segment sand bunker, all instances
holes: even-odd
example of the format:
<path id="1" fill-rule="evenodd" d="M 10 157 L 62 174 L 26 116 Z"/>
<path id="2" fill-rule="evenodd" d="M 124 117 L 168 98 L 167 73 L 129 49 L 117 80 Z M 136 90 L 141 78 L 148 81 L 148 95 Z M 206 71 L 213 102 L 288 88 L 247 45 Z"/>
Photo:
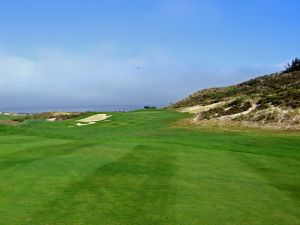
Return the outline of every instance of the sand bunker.
<path id="1" fill-rule="evenodd" d="M 78 126 L 84 126 L 94 124 L 99 121 L 101 121 L 105 120 L 110 117 L 111 117 L 111 115 L 103 114 L 98 114 L 91 116 L 77 121 L 80 122 L 75 125 Z"/>
<path id="2" fill-rule="evenodd" d="M 76 126 L 84 126 L 94 124 L 97 122 L 90 122 L 88 123 L 77 123 Z"/>
<path id="3" fill-rule="evenodd" d="M 111 116 L 112 115 L 102 114 L 98 114 L 91 116 L 77 121 L 80 122 L 87 123 L 92 122 L 96 122 L 104 120 Z"/>
<path id="4" fill-rule="evenodd" d="M 53 122 L 57 120 L 57 118 L 50 118 L 46 119 L 48 122 Z"/>

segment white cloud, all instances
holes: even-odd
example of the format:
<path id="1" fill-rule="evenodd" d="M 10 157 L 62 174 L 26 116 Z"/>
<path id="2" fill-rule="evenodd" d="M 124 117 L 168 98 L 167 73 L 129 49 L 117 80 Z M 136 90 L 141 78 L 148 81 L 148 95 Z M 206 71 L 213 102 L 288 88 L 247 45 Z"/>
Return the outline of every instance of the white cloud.
<path id="1" fill-rule="evenodd" d="M 118 57 L 118 54 L 109 54 L 105 51 L 98 49 L 97 53 L 93 52 L 85 55 L 79 55 L 69 54 L 63 50 L 54 48 L 45 50 L 39 53 L 37 57 L 32 59 L 16 56 L 1 55 L 0 61 L 0 83 L 1 105 L 17 105 L 26 102 L 33 105 L 38 104 L 52 105 L 59 104 L 80 105 L 84 104 L 95 105 L 145 104 L 158 102 L 159 103 L 167 102 L 169 97 L 167 89 L 167 84 L 161 81 L 170 79 L 170 71 L 167 70 L 174 61 L 162 50 L 155 49 L 144 53 L 136 57 Z M 169 80 L 169 85 L 172 85 L 173 80 Z"/>
<path id="2" fill-rule="evenodd" d="M 273 67 L 246 67 L 238 68 L 230 67 L 226 68 L 214 65 L 191 65 L 174 59 L 165 49 L 153 49 L 142 53 L 136 56 L 121 57 L 117 50 L 108 53 L 102 49 L 86 54 L 76 55 L 68 53 L 61 49 L 54 48 L 40 51 L 35 58 L 28 58 L 19 56 L 5 55 L 0 55 L 0 108 L 19 107 L 30 106 L 79 106 L 124 105 L 165 104 L 178 100 L 194 91 L 207 87 L 231 84 L 259 75 L 265 71 L 272 71 Z"/>
<path id="3" fill-rule="evenodd" d="M 35 63 L 31 60 L 25 58 L 13 56 L 0 56 L 0 71 L 1 79 L 12 79 L 27 78 L 32 77 L 34 73 Z"/>

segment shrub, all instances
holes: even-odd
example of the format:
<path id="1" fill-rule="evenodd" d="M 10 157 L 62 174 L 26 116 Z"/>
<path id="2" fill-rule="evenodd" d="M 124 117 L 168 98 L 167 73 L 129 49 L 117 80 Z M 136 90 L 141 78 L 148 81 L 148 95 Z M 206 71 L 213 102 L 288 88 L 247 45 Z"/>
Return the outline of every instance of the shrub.
<path id="1" fill-rule="evenodd" d="M 291 64 L 289 63 L 284 67 L 286 68 L 283 72 L 287 73 L 288 72 L 300 71 L 300 59 L 296 58 L 293 60 L 292 60 Z"/>
<path id="2" fill-rule="evenodd" d="M 153 106 L 148 105 L 144 106 L 144 109 L 156 109 L 156 106 Z"/>

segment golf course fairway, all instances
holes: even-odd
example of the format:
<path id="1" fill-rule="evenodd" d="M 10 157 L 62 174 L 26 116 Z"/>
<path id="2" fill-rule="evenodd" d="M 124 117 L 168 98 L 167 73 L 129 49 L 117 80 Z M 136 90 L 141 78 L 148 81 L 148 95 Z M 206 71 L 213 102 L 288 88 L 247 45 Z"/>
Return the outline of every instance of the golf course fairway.
<path id="1" fill-rule="evenodd" d="M 192 224 L 217 225 L 293 225 L 300 224 L 300 134 L 257 131 L 219 131 L 215 129 L 194 129 L 176 127 L 175 122 L 188 115 L 166 110 L 140 110 L 126 113 L 109 113 L 110 117 L 108 121 L 101 121 L 91 125 L 80 127 L 74 126 L 79 118 L 57 122 L 49 122 L 36 120 L 28 121 L 18 125 L 0 125 L 0 225 L 6 225 L 126 225 L 188 225 Z"/>

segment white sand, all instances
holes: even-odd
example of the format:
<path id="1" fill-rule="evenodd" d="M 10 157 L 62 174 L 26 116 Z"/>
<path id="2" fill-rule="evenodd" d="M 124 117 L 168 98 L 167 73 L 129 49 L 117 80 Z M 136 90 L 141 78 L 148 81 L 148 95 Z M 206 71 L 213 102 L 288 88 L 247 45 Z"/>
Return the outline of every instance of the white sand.
<path id="1" fill-rule="evenodd" d="M 252 103 L 251 102 L 251 107 L 246 111 L 245 111 L 238 113 L 230 115 L 222 116 L 218 118 L 216 118 L 220 120 L 229 118 L 231 119 L 234 119 L 240 116 L 249 114 L 251 112 L 256 109 L 257 105 Z"/>
<path id="2" fill-rule="evenodd" d="M 201 105 L 197 105 L 189 107 L 184 107 L 178 110 L 181 112 L 186 112 L 194 114 L 197 114 L 220 106 L 226 104 L 226 101 L 224 101 L 222 102 L 215 103 L 208 105 L 203 106 Z"/>
<path id="3" fill-rule="evenodd" d="M 112 115 L 102 114 L 95 114 L 97 115 L 93 115 L 89 117 L 79 120 L 77 121 L 80 122 L 87 123 L 92 122 L 96 122 L 104 120 L 111 116 Z"/>
<path id="4" fill-rule="evenodd" d="M 105 120 L 110 117 L 111 117 L 111 115 L 103 114 L 98 114 L 91 116 L 77 121 L 80 122 L 75 125 L 78 126 L 84 126 L 94 124 L 99 121 L 101 121 Z"/>
<path id="5" fill-rule="evenodd" d="M 50 118 L 46 120 L 49 122 L 53 122 L 57 120 L 57 118 Z"/>

